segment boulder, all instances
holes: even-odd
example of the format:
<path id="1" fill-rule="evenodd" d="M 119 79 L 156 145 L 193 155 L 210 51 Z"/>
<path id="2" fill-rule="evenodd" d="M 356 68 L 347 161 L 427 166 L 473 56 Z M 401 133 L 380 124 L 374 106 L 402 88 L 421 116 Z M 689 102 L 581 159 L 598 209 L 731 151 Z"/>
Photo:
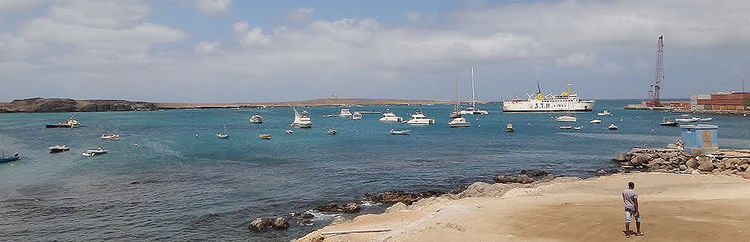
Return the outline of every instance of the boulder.
<path id="1" fill-rule="evenodd" d="M 333 203 L 329 203 L 321 205 L 316 206 L 316 210 L 323 212 L 347 213 L 355 213 L 360 211 L 362 206 L 358 203 L 350 202 L 352 203 L 341 203 L 331 202 Z"/>
<path id="2" fill-rule="evenodd" d="M 274 229 L 285 229 L 289 227 L 287 222 L 282 218 L 257 218 L 250 223 L 249 228 L 251 230 L 260 232 L 261 231 L 265 231 L 273 228 Z M 279 221 L 279 219 L 281 219 L 281 221 L 286 222 L 286 226 L 283 226 L 283 223 L 278 225 L 282 225 L 281 227 L 277 227 L 277 221 Z"/>
<path id="3" fill-rule="evenodd" d="M 684 165 L 680 165 L 679 168 L 680 171 L 684 171 L 688 169 L 686 165 L 682 164 Z"/>
<path id="4" fill-rule="evenodd" d="M 613 158 L 613 161 L 620 162 L 624 162 L 628 160 L 626 156 L 626 153 L 624 152 L 620 152 L 622 153 L 617 154 L 615 158 Z"/>
<path id="5" fill-rule="evenodd" d="M 272 227 L 275 229 L 285 229 L 289 228 L 290 224 L 286 219 L 279 217 L 278 217 L 273 220 Z"/>
<path id="6" fill-rule="evenodd" d="M 698 167 L 698 161 L 694 158 L 690 158 L 686 163 L 686 164 L 689 168 L 693 168 L 694 169 Z"/>
<path id="7" fill-rule="evenodd" d="M 731 158 L 724 161 L 724 168 L 727 169 L 734 169 L 737 164 L 738 166 L 741 162 L 741 160 L 737 158 Z"/>
<path id="8" fill-rule="evenodd" d="M 750 168 L 750 164 L 743 164 L 739 166 L 739 170 L 742 171 L 747 171 L 748 169 L 749 166 Z"/>
<path id="9" fill-rule="evenodd" d="M 295 223 L 302 224 L 311 224 L 314 217 L 315 216 L 310 213 L 306 212 L 294 212 L 296 213 L 292 213 L 291 218 L 293 220 L 297 222 Z"/>
<path id="10" fill-rule="evenodd" d="M 634 165 L 643 165 L 649 163 L 649 162 L 652 158 L 651 155 L 645 154 L 635 154 L 631 159 L 631 163 Z"/>
<path id="11" fill-rule="evenodd" d="M 742 158 L 738 164 L 739 165 L 746 164 L 750 164 L 750 158 L 743 158 L 743 160 Z"/>
<path id="12" fill-rule="evenodd" d="M 750 179 L 750 172 L 746 171 L 738 174 L 740 175 L 740 176 L 746 179 Z"/>
<path id="13" fill-rule="evenodd" d="M 698 160 L 698 169 L 701 171 L 710 171 L 714 170 L 715 167 L 713 163 L 707 158 L 703 158 Z"/>
<path id="14" fill-rule="evenodd" d="M 650 164 L 667 165 L 669 164 L 667 163 L 670 163 L 665 160 L 661 158 L 657 158 L 652 160 L 648 163 Z"/>

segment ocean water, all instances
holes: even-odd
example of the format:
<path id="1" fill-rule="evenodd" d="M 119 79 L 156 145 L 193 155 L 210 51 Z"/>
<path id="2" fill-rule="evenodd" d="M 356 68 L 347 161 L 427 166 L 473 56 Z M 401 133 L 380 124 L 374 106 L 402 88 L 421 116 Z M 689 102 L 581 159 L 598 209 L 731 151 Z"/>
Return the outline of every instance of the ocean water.
<path id="1" fill-rule="evenodd" d="M 679 116 L 666 112 L 625 110 L 623 106 L 636 100 L 601 100 L 596 103 L 594 112 L 576 114 L 583 131 L 560 130 L 552 117 L 558 114 L 538 113 L 501 113 L 499 104 L 479 105 L 491 113 L 486 116 L 470 116 L 471 128 L 448 128 L 449 106 L 392 106 L 392 111 L 405 118 L 417 108 L 437 120 L 437 125 L 417 126 L 378 122 L 379 115 L 365 114 L 363 120 L 323 118 L 323 114 L 338 113 L 339 108 L 327 107 L 309 108 L 314 124 L 312 129 L 296 129 L 293 135 L 284 134 L 293 118 L 291 108 L 184 110 L 140 112 L 74 113 L 84 126 L 76 129 L 45 129 L 44 124 L 65 121 L 71 113 L 0 114 L 0 146 L 10 153 L 20 153 L 22 160 L 0 165 L 0 238 L 11 241 L 54 240 L 290 240 L 327 224 L 333 216 L 318 216 L 313 225 L 294 225 L 289 230 L 260 233 L 248 231 L 247 226 L 253 218 L 265 216 L 284 216 L 291 212 L 308 211 L 316 205 L 332 201 L 356 201 L 366 192 L 380 192 L 393 189 L 409 191 L 435 190 L 452 191 L 476 181 L 490 181 L 494 175 L 516 173 L 522 169 L 541 169 L 557 175 L 588 177 L 598 169 L 615 167 L 610 161 L 617 153 L 635 146 L 663 146 L 679 138 L 679 128 L 658 126 L 663 116 Z M 719 127 L 719 146 L 731 148 L 750 148 L 750 120 L 746 117 L 712 116 Z M 81 151 L 99 146 L 109 149 L 109 154 L 93 157 L 82 157 Z M 601 117 L 604 123 L 596 125 L 587 123 L 602 109 L 609 109 L 614 115 Z M 71 152 L 49 154 L 46 147 L 63 143 L 71 147 Z M 103 141 L 98 137 L 104 132 L 120 132 L 121 141 Z M 390 128 L 412 130 L 411 136 L 396 136 L 388 134 Z M 250 124 L 249 117 L 257 112 L 265 118 L 263 124 Z M 231 136 L 228 140 L 217 139 L 214 134 L 223 131 L 225 124 Z M 351 108 L 352 109 L 385 111 L 385 106 Z M 506 122 L 514 122 L 515 132 L 505 133 Z M 271 133 L 274 139 L 264 141 L 257 137 L 262 133 Z M 616 123 L 621 129 L 612 132 L 606 128 L 609 123 Z M 332 136 L 326 133 L 328 127 L 337 129 L 339 134 Z"/>

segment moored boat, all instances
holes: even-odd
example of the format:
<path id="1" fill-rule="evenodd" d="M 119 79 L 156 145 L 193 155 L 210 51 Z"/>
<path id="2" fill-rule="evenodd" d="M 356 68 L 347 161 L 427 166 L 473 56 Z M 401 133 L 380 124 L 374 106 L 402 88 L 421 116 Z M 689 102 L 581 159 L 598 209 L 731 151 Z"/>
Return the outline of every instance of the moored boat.
<path id="1" fill-rule="evenodd" d="M 337 130 L 332 128 L 329 128 L 327 132 L 329 135 L 335 135 L 337 132 Z"/>
<path id="2" fill-rule="evenodd" d="M 269 140 L 273 137 L 269 134 L 260 134 L 259 137 L 261 139 L 265 139 Z"/>
<path id="3" fill-rule="evenodd" d="M 593 124 L 598 124 L 602 122 L 602 120 L 600 119 L 594 119 L 589 122 Z"/>
<path id="4" fill-rule="evenodd" d="M 409 135 L 411 131 L 412 130 L 398 130 L 390 129 L 389 133 L 393 135 Z"/>
<path id="5" fill-rule="evenodd" d="M 82 153 L 83 156 L 87 156 L 90 157 L 94 156 L 108 153 L 108 150 L 101 148 L 103 147 L 99 147 L 96 149 L 89 149 Z"/>
<path id="6" fill-rule="evenodd" d="M 562 129 L 566 130 L 567 129 L 572 129 L 573 127 L 574 126 L 566 125 L 560 125 L 559 128 Z"/>
<path id="7" fill-rule="evenodd" d="M 361 120 L 362 118 L 362 114 L 359 112 L 354 112 L 356 113 L 352 114 L 352 119 L 355 120 Z"/>
<path id="8" fill-rule="evenodd" d="M 252 116 L 251 115 L 250 122 L 252 123 L 259 124 L 263 122 L 263 117 L 257 113 Z"/>
<path id="9" fill-rule="evenodd" d="M 57 124 L 50 124 L 46 125 L 46 128 L 77 128 L 80 126 L 80 122 L 73 117 L 75 116 L 71 116 L 66 122 L 61 122 Z"/>
<path id="10" fill-rule="evenodd" d="M 480 110 L 476 105 L 477 103 L 475 99 L 475 88 L 474 90 L 475 82 L 474 73 L 474 69 L 473 66 L 471 70 L 472 80 L 472 106 L 468 107 L 464 110 L 461 110 L 459 113 L 462 115 L 487 115 L 488 111 L 484 110 Z"/>
<path id="11" fill-rule="evenodd" d="M 578 94 L 570 91 L 570 84 L 566 83 L 567 89 L 559 95 L 554 95 L 550 94 L 546 96 L 542 95 L 540 87 L 537 82 L 538 92 L 534 95 L 527 94 L 527 100 L 516 98 L 509 100 L 503 101 L 503 112 L 571 112 L 592 111 L 594 106 L 595 100 L 582 100 L 576 95 Z"/>
<path id="12" fill-rule="evenodd" d="M 513 132 L 514 130 L 513 124 L 510 122 L 509 121 L 506 125 L 506 132 Z"/>
<path id="13" fill-rule="evenodd" d="M 610 111 L 605 109 L 603 112 L 600 112 L 596 114 L 599 116 L 607 116 L 611 115 Z"/>
<path id="14" fill-rule="evenodd" d="M 581 126 L 577 126 L 572 128 L 577 131 L 580 131 L 584 128 Z"/>
<path id="15" fill-rule="evenodd" d="M 618 125 L 617 127 L 614 123 L 611 123 L 608 127 L 609 130 L 614 130 L 618 129 Z"/>
<path id="16" fill-rule="evenodd" d="M 71 149 L 65 145 L 54 145 L 49 147 L 48 146 L 49 152 L 50 153 L 58 153 L 68 151 Z"/>
<path id="17" fill-rule="evenodd" d="M 387 109 L 385 113 L 383 113 L 381 119 L 380 117 L 379 121 L 384 122 L 403 122 L 403 118 L 397 116 L 393 113 L 392 113 L 390 109 Z"/>
<path id="18" fill-rule="evenodd" d="M 430 125 L 435 123 L 435 120 L 427 117 L 420 111 L 416 110 L 415 114 L 411 114 L 411 119 L 406 122 L 407 124 L 416 125 Z"/>
<path id="19" fill-rule="evenodd" d="M 680 124 L 677 122 L 673 121 L 666 117 L 664 117 L 662 122 L 659 124 L 662 126 L 677 126 Z"/>
<path id="20" fill-rule="evenodd" d="M 680 123 L 689 122 L 696 122 L 700 120 L 701 119 L 696 117 L 692 117 L 690 118 L 679 118 L 674 120 L 677 122 L 682 122 Z"/>
<path id="21" fill-rule="evenodd" d="M 561 122 L 576 122 L 577 120 L 578 119 L 574 116 L 570 115 L 562 115 L 558 117 L 557 116 L 556 121 Z"/>
<path id="22" fill-rule="evenodd" d="M 120 138 L 119 134 L 114 133 L 110 134 L 104 133 L 106 134 L 102 134 L 101 137 L 102 140 L 107 140 L 116 141 L 120 140 Z"/>
<path id="23" fill-rule="evenodd" d="M 292 134 L 295 132 L 292 130 L 286 130 L 285 133 L 288 134 Z"/>
<path id="24" fill-rule="evenodd" d="M 291 126 L 295 128 L 311 128 L 312 124 L 312 122 L 308 112 L 304 109 L 301 113 L 296 110 L 296 108 L 293 108 L 295 116 L 293 123 L 291 123 Z"/>
<path id="25" fill-rule="evenodd" d="M 339 117 L 347 118 L 352 117 L 352 112 L 351 114 L 350 109 L 347 109 L 345 108 L 340 110 Z"/>
<path id="26" fill-rule="evenodd" d="M 17 153 L 12 156 L 6 156 L 5 153 L 5 149 L 4 151 L 3 149 L 2 156 L 0 156 L 0 163 L 2 163 L 14 161 L 19 160 L 20 158 L 19 154 Z"/>

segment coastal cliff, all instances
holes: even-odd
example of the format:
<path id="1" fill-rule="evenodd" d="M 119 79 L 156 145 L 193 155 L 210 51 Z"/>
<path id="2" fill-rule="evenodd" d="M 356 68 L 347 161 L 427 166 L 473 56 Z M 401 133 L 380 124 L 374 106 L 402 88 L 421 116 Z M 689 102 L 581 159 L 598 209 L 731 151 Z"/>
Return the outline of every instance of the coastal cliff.
<path id="1" fill-rule="evenodd" d="M 26 99 L 14 100 L 7 103 L 0 103 L 0 113 L 17 112 L 93 112 L 116 111 L 129 111 L 152 110 L 158 110 L 156 103 L 127 101 L 123 100 L 79 100 L 60 98 L 30 98 Z"/>

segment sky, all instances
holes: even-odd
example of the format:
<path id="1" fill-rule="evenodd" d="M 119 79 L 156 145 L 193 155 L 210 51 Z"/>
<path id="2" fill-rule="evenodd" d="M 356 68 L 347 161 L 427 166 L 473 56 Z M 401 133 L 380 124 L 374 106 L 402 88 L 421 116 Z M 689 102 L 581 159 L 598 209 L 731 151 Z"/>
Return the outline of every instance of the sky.
<path id="1" fill-rule="evenodd" d="M 121 99 L 160 102 L 227 102 L 304 100 L 336 96 L 355 98 L 454 99 L 456 80 L 462 100 L 471 97 L 471 67 L 475 69 L 477 100 L 492 101 L 520 97 L 536 92 L 537 81 L 545 94 L 562 92 L 567 80 L 581 97 L 599 99 L 645 98 L 654 78 L 657 38 L 664 34 L 664 78 L 661 97 L 686 99 L 690 94 L 742 90 L 743 79 L 750 90 L 750 0 L 705 1 L 692 0 L 524 1 L 436 1 L 430 0 L 326 1 L 154 0 L 0 0 L 0 101 L 34 97 L 66 97 L 80 99 Z"/>

